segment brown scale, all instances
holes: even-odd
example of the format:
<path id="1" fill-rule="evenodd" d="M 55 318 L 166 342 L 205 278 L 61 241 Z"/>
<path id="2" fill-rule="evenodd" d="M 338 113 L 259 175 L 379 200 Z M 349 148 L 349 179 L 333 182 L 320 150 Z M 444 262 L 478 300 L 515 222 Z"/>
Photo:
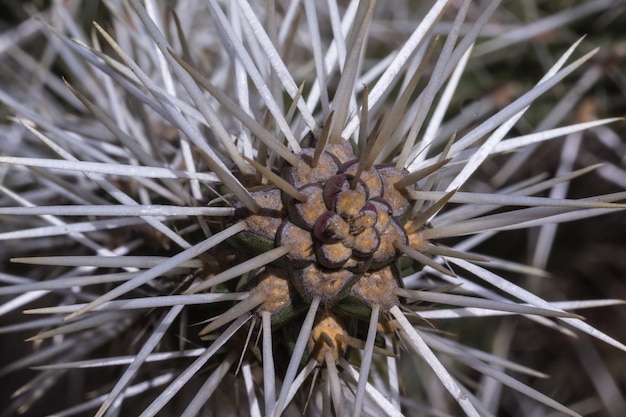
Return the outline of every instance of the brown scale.
<path id="1" fill-rule="evenodd" d="M 324 304 L 332 304 L 345 295 L 358 276 L 351 272 L 345 269 L 330 270 L 321 268 L 314 263 L 297 272 L 296 285 L 302 296 L 306 299 L 311 299 L 319 296 Z"/>
<path id="2" fill-rule="evenodd" d="M 362 172 L 359 179 L 366 185 L 368 192 L 370 198 L 378 197 L 382 195 L 383 191 L 383 185 L 381 177 L 379 173 L 374 166 L 368 170 Z M 341 171 L 352 176 L 356 174 L 357 169 L 359 160 L 357 159 L 349 162 L 343 166 L 342 165 Z"/>
<path id="3" fill-rule="evenodd" d="M 295 224 L 307 230 L 312 230 L 315 223 L 326 211 L 326 209 L 323 197 L 323 188 L 318 184 L 309 184 L 302 187 L 298 190 L 307 198 L 305 204 L 294 199 L 289 200 L 288 205 L 289 219 Z"/>
<path id="4" fill-rule="evenodd" d="M 356 256 L 364 258 L 365 257 L 370 257 L 377 251 L 380 246 L 381 239 L 379 235 L 374 228 L 367 228 L 360 233 L 354 240 L 352 248 Z"/>
<path id="5" fill-rule="evenodd" d="M 278 314 L 293 306 L 293 301 L 291 289 L 286 271 L 281 268 L 268 267 L 261 272 L 257 278 L 257 282 L 251 292 L 257 292 L 261 291 L 267 294 L 266 300 L 257 308 L 257 312 L 266 311 L 273 315 Z"/>
<path id="6" fill-rule="evenodd" d="M 350 231 L 354 234 L 358 234 L 368 228 L 373 228 L 377 222 L 377 212 L 376 208 L 373 204 L 368 201 L 362 208 L 357 215 L 350 219 Z"/>
<path id="7" fill-rule="evenodd" d="M 398 257 L 397 245 L 406 244 L 408 238 L 403 228 L 396 220 L 392 218 L 387 227 L 380 235 L 380 243 L 377 249 L 372 256 L 372 263 L 374 267 L 381 267 L 390 263 Z"/>
<path id="8" fill-rule="evenodd" d="M 366 272 L 351 289 L 351 294 L 365 302 L 368 306 L 379 305 L 382 312 L 388 311 L 392 307 L 398 304 L 398 297 L 394 294 L 394 290 L 399 287 L 396 277 L 396 272 L 393 266 L 390 265 L 377 270 Z"/>
<path id="9" fill-rule="evenodd" d="M 275 239 L 278 229 L 282 222 L 285 215 L 281 191 L 277 189 L 270 189 L 261 191 L 252 191 L 251 194 L 261 209 L 258 214 L 253 214 L 239 203 L 235 204 L 236 213 L 236 218 L 243 218 L 246 224 L 246 231 L 255 235 L 272 243 Z"/>
<path id="10" fill-rule="evenodd" d="M 316 239 L 317 239 L 321 242 L 333 243 L 339 241 L 344 241 L 350 237 L 350 226 L 348 222 L 340 216 L 335 213 L 327 210 L 323 215 L 318 218 L 314 226 L 313 233 Z"/>
<path id="11" fill-rule="evenodd" d="M 318 183 L 324 182 L 337 173 L 341 162 L 332 154 L 327 151 L 322 154 L 316 167 L 312 168 L 311 165 L 314 149 L 312 148 L 305 148 L 299 156 L 298 164 L 294 167 L 286 168 L 284 172 L 283 177 L 297 189 L 307 184 Z"/>
<path id="12" fill-rule="evenodd" d="M 285 220 L 278 230 L 276 236 L 276 240 L 277 246 L 287 246 L 290 250 L 286 257 L 297 266 L 301 267 L 315 260 L 314 245 L 312 238 L 311 233 L 305 230 L 300 228 L 289 221 Z"/>
<path id="13" fill-rule="evenodd" d="M 407 171 L 399 172 L 392 166 L 377 167 L 377 170 L 382 178 L 383 186 L 383 200 L 390 204 L 392 208 L 392 215 L 397 218 L 404 217 L 410 207 L 410 203 L 408 197 L 408 191 L 411 187 L 401 191 L 398 191 L 393 185 L 409 173 Z"/>
<path id="14" fill-rule="evenodd" d="M 348 335 L 346 331 L 339 319 L 332 315 L 326 315 L 319 318 L 312 330 L 308 345 L 311 352 L 311 356 L 319 363 L 324 363 L 326 354 L 330 353 L 335 362 L 342 356 L 346 346 L 341 339 Z"/>
<path id="15" fill-rule="evenodd" d="M 356 155 L 355 155 L 351 145 L 346 141 L 342 141 L 338 143 L 327 144 L 325 148 L 325 152 L 332 154 L 340 163 L 340 164 L 344 164 L 356 158 Z"/>
<path id="16" fill-rule="evenodd" d="M 316 246 L 316 257 L 318 262 L 323 266 L 330 269 L 334 269 L 342 267 L 349 260 L 352 255 L 352 249 L 348 247 L 342 242 L 327 243 L 323 243 Z"/>
<path id="17" fill-rule="evenodd" d="M 380 284 L 382 270 L 387 275 L 393 271 L 390 266 L 401 255 L 396 246 L 408 243 L 409 239 L 399 220 L 407 214 L 409 204 L 407 189 L 399 191 L 393 185 L 407 173 L 399 172 L 391 166 L 374 166 L 362 172 L 357 182 L 353 181 L 359 164 L 349 142 L 327 144 L 316 165 L 312 166 L 315 148 L 305 148 L 298 156 L 296 165 L 283 169 L 283 178 L 297 189 L 306 201 L 302 202 L 292 197 L 287 197 L 278 189 L 256 191 L 251 194 L 261 207 L 260 214 L 248 214 L 244 218 L 248 231 L 272 242 L 271 246 L 286 246 L 290 250 L 283 261 L 290 267 L 292 283 L 304 299 L 319 296 L 325 304 L 335 303 L 350 292 L 351 287 L 357 282 L 359 294 L 364 293 L 366 287 Z M 391 283 L 385 282 L 381 291 L 386 292 Z M 390 299 L 380 303 L 388 305 L 394 301 Z"/>

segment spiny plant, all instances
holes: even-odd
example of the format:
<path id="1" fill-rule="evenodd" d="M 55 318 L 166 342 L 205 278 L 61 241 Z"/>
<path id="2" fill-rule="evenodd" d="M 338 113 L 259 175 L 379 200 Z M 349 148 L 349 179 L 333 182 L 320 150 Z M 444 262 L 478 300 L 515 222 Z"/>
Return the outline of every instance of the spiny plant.
<path id="1" fill-rule="evenodd" d="M 567 200 L 561 187 L 599 167 L 595 165 L 576 170 L 564 163 L 555 176 L 514 177 L 515 170 L 532 163 L 530 149 L 545 141 L 567 136 L 566 149 L 575 150 L 583 131 L 618 121 L 614 118 L 597 120 L 581 111 L 574 123 L 561 126 L 582 95 L 567 94 L 552 109 L 524 134 L 515 133 L 531 105 L 590 60 L 595 50 L 574 59 L 580 40 L 567 49 L 524 95 L 508 89 L 501 105 L 491 96 L 490 113 L 464 112 L 455 116 L 452 107 L 474 56 L 485 56 L 568 21 L 612 8 L 611 1 L 588 3 L 514 31 L 480 36 L 499 15 L 499 2 L 436 1 L 426 10 L 394 2 L 395 12 L 373 1 L 264 3 L 230 2 L 182 3 L 164 10 L 156 1 L 107 2 L 102 19 L 86 36 L 74 18 L 82 2 L 57 3 L 18 27 L 11 57 L 24 74 L 15 89 L 7 84 L 0 94 L 9 115 L 1 170 L 2 218 L 9 228 L 0 238 L 13 243 L 11 273 L 1 273 L 2 315 L 25 308 L 29 318 L 0 328 L 2 334 L 30 332 L 31 351 L 0 369 L 1 377 L 35 366 L 39 371 L 14 392 L 4 414 L 38 412 L 38 404 L 50 400 L 54 415 L 284 415 L 447 415 L 526 415 L 526 408 L 499 396 L 503 386 L 564 414 L 579 415 L 576 409 L 534 389 L 528 380 L 547 376 L 506 358 L 511 331 L 489 353 L 484 342 L 458 340 L 440 323 L 472 317 L 516 315 L 572 336 L 575 329 L 625 351 L 626 346 L 586 322 L 571 310 L 617 304 L 619 300 L 548 301 L 506 276 L 545 276 L 545 257 L 530 266 L 483 253 L 481 245 L 511 230 L 543 227 L 625 209 L 623 192 Z M 417 16 L 409 33 L 390 43 L 381 27 L 402 15 Z M 39 60 L 18 47 L 34 30 L 47 39 Z M 71 403 L 49 399 L 70 381 Z M 99 378 L 95 385 L 75 383 L 80 372 Z M 480 177 L 492 162 L 498 165 L 491 182 Z M 549 231 L 536 245 L 549 248 Z"/>

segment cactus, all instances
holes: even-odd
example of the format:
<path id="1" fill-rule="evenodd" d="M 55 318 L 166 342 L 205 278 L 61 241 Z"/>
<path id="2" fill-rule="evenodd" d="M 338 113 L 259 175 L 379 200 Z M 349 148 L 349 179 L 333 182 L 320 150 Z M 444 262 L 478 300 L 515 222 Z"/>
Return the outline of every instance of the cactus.
<path id="1" fill-rule="evenodd" d="M 513 282 L 506 273 L 546 275 L 542 267 L 503 261 L 481 249 L 481 243 L 508 230 L 523 230 L 623 210 L 624 192 L 575 199 L 537 196 L 597 168 L 593 166 L 548 177 L 513 178 L 514 164 L 531 164 L 529 150 L 545 141 L 578 134 L 619 121 L 581 117 L 569 125 L 552 114 L 523 136 L 513 129 L 543 95 L 584 67 L 595 52 L 580 54 L 578 40 L 523 95 L 507 90 L 500 108 L 475 120 L 444 118 L 473 53 L 483 56 L 506 47 L 512 36 L 498 35 L 490 41 L 476 40 L 486 24 L 497 15 L 497 1 L 471 13 L 471 2 L 436 1 L 425 12 L 406 4 L 414 25 L 404 38 L 389 43 L 379 31 L 388 10 L 372 1 L 351 2 L 346 8 L 305 0 L 284 5 L 212 1 L 162 10 L 155 1 L 107 2 L 105 17 L 84 40 L 69 16 L 81 2 L 53 3 L 38 30 L 47 41 L 46 50 L 68 69 L 64 87 L 45 60 L 19 62 L 41 81 L 41 111 L 7 85 L 0 94 L 12 118 L 4 128 L 20 135 L 0 158 L 4 174 L 2 217 L 15 225 L 0 238 L 20 242 L 0 295 L 9 297 L 2 314 L 27 305 L 28 320 L 0 329 L 6 333 L 28 331 L 35 350 L 0 369 L 0 377 L 36 365 L 41 372 L 15 393 L 6 411 L 40 415 L 43 401 L 85 368 L 98 368 L 103 378 L 96 386 L 72 387 L 72 404 L 53 398 L 46 409 L 62 415 L 218 415 L 412 415 L 414 409 L 472 416 L 500 414 L 505 406 L 482 401 L 478 373 L 551 409 L 578 416 L 576 408 L 540 392 L 523 379 L 544 375 L 438 331 L 442 321 L 469 316 L 517 315 L 566 332 L 579 331 L 624 351 L 626 345 L 590 325 L 573 309 L 621 303 L 617 300 L 549 301 Z M 577 14 L 588 15 L 610 8 L 610 2 L 576 8 Z M 488 164 L 500 164 L 491 180 L 478 177 Z M 434 34 L 448 26 L 444 40 Z"/>

